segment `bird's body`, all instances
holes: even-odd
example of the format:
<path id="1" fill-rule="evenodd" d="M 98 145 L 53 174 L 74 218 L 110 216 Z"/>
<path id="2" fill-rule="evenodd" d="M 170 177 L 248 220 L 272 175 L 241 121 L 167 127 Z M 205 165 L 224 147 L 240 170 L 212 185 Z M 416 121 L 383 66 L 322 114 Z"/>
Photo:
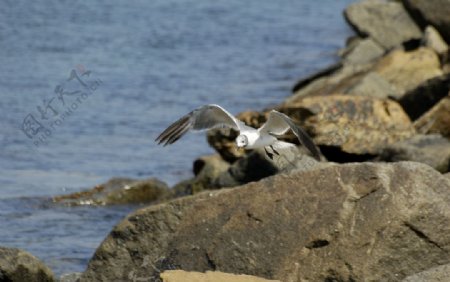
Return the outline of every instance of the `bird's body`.
<path id="1" fill-rule="evenodd" d="M 320 160 L 320 154 L 319 150 L 310 137 L 287 116 L 284 114 L 274 110 L 270 112 L 267 122 L 258 129 L 246 125 L 221 107 L 217 105 L 211 104 L 195 109 L 172 124 L 157 137 L 155 141 L 159 142 L 159 144 L 164 143 L 164 146 L 175 142 L 191 129 L 196 130 L 202 130 L 228 127 L 239 131 L 239 135 L 236 139 L 237 146 L 249 149 L 264 148 L 267 154 L 272 158 L 265 147 L 271 147 L 274 153 L 279 154 L 272 146 L 281 142 L 276 137 L 285 134 L 288 130 L 292 130 L 299 140 L 312 154 L 315 159 Z"/>

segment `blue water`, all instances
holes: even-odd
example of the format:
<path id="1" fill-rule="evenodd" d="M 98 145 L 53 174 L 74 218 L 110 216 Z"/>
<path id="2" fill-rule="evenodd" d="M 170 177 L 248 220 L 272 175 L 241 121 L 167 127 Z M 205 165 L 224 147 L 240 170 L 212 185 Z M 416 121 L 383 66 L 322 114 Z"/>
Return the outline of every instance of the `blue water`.
<path id="1" fill-rule="evenodd" d="M 114 1 L 11 1 L 2 1 L 0 16 L 0 245 L 23 248 L 42 259 L 58 274 L 82 270 L 98 245 L 116 223 L 135 207 L 81 207 L 73 208 L 55 207 L 47 202 L 48 197 L 91 187 L 115 176 L 123 176 L 140 178 L 156 176 L 171 185 L 192 175 L 191 164 L 196 157 L 214 152 L 208 146 L 203 134 L 191 134 L 170 147 L 160 148 L 152 141 L 162 129 L 181 115 L 204 103 L 218 103 L 234 113 L 249 109 L 257 110 L 277 104 L 286 96 L 297 79 L 337 61 L 336 52 L 351 32 L 342 17 L 342 11 L 352 0 L 287 0 L 283 1 L 261 0 L 242 1 L 234 0 L 213 1 L 195 0 Z M 59 86 L 63 94 L 54 92 Z M 69 80 L 72 69 L 76 75 Z"/>

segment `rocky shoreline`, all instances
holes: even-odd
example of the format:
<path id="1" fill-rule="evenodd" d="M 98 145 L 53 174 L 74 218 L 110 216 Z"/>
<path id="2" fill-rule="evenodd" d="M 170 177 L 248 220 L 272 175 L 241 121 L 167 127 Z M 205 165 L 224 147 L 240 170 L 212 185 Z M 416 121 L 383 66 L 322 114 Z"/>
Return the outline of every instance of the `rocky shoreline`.
<path id="1" fill-rule="evenodd" d="M 299 81 L 293 88 L 293 93 L 275 108 L 291 117 L 311 135 L 323 154 L 323 161 L 317 162 L 301 148 L 283 152 L 282 156 L 269 159 L 262 151 L 240 152 L 234 145 L 235 132 L 220 130 L 208 133 L 208 142 L 218 154 L 198 158 L 193 165 L 194 177 L 170 188 L 159 180 L 113 179 L 88 191 L 55 197 L 53 201 L 59 205 L 148 204 L 129 215 L 113 229 L 96 251 L 85 272 L 64 275 L 60 281 L 269 281 L 381 281 L 441 281 L 450 275 L 450 53 L 447 44 L 450 40 L 450 4 L 448 0 L 424 1 L 413 0 L 393 1 L 366 0 L 350 5 L 343 14 L 357 35 L 347 40 L 347 46 L 338 52 L 342 59 L 339 63 Z M 58 281 L 45 265 L 31 255 L 16 249 L 0 248 L 0 281 Z M 269 109 L 241 113 L 237 117 L 250 125 L 257 127 L 265 122 Z M 296 142 L 293 135 L 285 135 L 286 140 Z"/>

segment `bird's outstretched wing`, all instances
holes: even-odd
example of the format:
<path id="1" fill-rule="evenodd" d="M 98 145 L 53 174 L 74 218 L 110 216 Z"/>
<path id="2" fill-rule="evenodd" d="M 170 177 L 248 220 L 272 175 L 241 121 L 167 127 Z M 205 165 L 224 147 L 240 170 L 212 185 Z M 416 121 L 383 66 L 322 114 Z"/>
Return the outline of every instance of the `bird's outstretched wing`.
<path id="1" fill-rule="evenodd" d="M 314 158 L 320 161 L 320 152 L 318 148 L 314 143 L 310 136 L 302 129 L 298 126 L 286 115 L 277 111 L 272 110 L 267 121 L 263 126 L 259 128 L 260 133 L 265 134 L 278 135 L 282 135 L 286 133 L 290 128 L 298 139 L 300 143 L 306 147 L 312 154 Z"/>
<path id="2" fill-rule="evenodd" d="M 196 130 L 203 130 L 215 128 L 223 128 L 228 127 L 239 131 L 241 126 L 242 122 L 238 120 L 232 115 L 220 106 L 212 104 L 205 105 L 194 110 L 182 117 L 177 121 L 172 124 L 159 135 L 155 140 L 159 144 L 164 143 L 164 146 L 175 142 L 191 129 Z"/>

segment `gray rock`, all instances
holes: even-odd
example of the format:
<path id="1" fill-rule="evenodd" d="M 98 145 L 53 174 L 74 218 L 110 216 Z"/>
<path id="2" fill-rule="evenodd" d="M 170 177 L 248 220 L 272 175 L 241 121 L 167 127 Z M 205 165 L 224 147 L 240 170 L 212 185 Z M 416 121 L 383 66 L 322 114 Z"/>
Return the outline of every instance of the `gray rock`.
<path id="1" fill-rule="evenodd" d="M 413 275 L 409 276 L 402 280 L 402 282 L 445 282 L 449 281 L 450 273 L 450 264 L 446 264 L 444 265 L 438 266 Z"/>
<path id="2" fill-rule="evenodd" d="M 115 227 L 99 247 L 82 276 L 81 281 L 125 281 L 134 278 L 156 279 L 162 271 L 173 269 L 204 272 L 208 270 L 246 274 L 284 281 L 397 281 L 424 270 L 450 262 L 450 181 L 427 165 L 410 162 L 390 163 L 367 163 L 338 165 L 302 172 L 294 172 L 288 175 L 281 174 L 239 187 L 202 193 L 155 206 L 146 207 L 131 214 Z"/>
<path id="3" fill-rule="evenodd" d="M 349 23 L 361 37 L 369 36 L 387 50 L 400 45 L 406 41 L 415 40 L 420 40 L 422 34 L 419 28 L 410 17 L 404 8 L 400 3 L 375 0 L 366 0 L 349 5 L 344 12 L 345 17 Z"/>
<path id="4" fill-rule="evenodd" d="M 228 170 L 231 164 L 222 159 L 222 157 L 218 154 L 201 157 L 194 161 L 193 170 L 195 177 L 191 179 L 183 181 L 175 185 L 172 189 L 175 197 L 190 195 L 209 189 L 215 189 L 223 187 L 217 183 L 217 179 L 220 175 Z"/>
<path id="5" fill-rule="evenodd" d="M 370 38 L 360 40 L 347 50 L 342 56 L 345 64 L 365 64 L 378 58 L 382 56 L 386 51 L 378 44 Z"/>
<path id="6" fill-rule="evenodd" d="M 309 156 L 304 148 L 293 145 L 290 147 L 281 149 L 275 148 L 278 154 L 269 149 L 268 153 L 272 155 L 272 159 L 267 155 L 263 149 L 254 150 L 243 157 L 231 165 L 229 169 L 218 176 L 214 183 L 216 187 L 232 187 L 248 183 L 253 181 L 257 181 L 270 176 L 280 173 L 288 173 L 294 171 L 307 171 L 322 166 L 326 166 L 328 163 L 322 163 Z"/>
<path id="7" fill-rule="evenodd" d="M 445 41 L 443 39 L 437 30 L 432 26 L 427 26 L 424 32 L 423 43 L 423 44 L 429 48 L 433 49 L 441 58 L 441 62 L 446 62 L 448 60 L 449 52 L 449 47 Z"/>
<path id="8" fill-rule="evenodd" d="M 450 43 L 450 1 L 446 0 L 434 0 L 430 1 L 418 0 L 402 0 L 404 5 L 414 20 L 424 29 L 427 25 L 431 25 L 435 27 L 440 33 L 447 42 Z"/>
<path id="9" fill-rule="evenodd" d="M 358 82 L 350 88 L 348 89 L 347 93 L 353 95 L 357 95 L 371 97 L 380 98 L 395 97 L 399 96 L 398 90 L 385 79 L 376 72 L 370 72 L 365 76 Z"/>
<path id="10" fill-rule="evenodd" d="M 20 282 L 24 281 L 43 282 L 55 281 L 54 275 L 50 269 L 42 262 L 37 258 L 25 251 L 15 248 L 0 247 L 0 281 L 15 281 Z"/>
<path id="11" fill-rule="evenodd" d="M 75 273 L 69 273 L 61 275 L 59 282 L 78 282 L 82 274 L 83 273 L 77 272 L 73 272 Z"/>
<path id="12" fill-rule="evenodd" d="M 443 173 L 450 171 L 450 141 L 440 135 L 416 135 L 409 139 L 387 146 L 381 153 L 377 160 L 390 162 L 405 161 L 412 161 L 424 163 Z"/>

